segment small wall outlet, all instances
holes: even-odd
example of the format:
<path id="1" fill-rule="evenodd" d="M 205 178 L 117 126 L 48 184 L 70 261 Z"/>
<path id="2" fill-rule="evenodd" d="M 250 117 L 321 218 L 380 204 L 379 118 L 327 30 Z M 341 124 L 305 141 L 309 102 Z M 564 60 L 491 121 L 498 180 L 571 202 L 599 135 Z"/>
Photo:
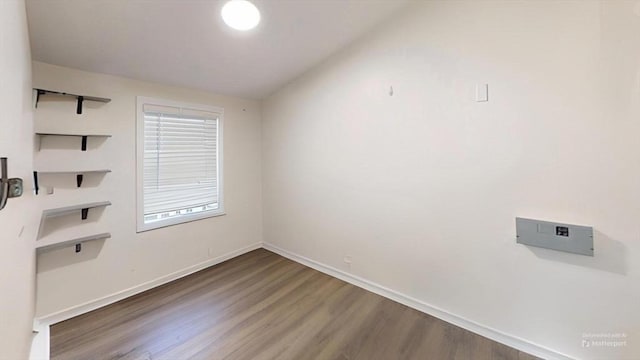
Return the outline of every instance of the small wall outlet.
<path id="1" fill-rule="evenodd" d="M 488 84 L 476 84 L 476 102 L 488 102 Z"/>

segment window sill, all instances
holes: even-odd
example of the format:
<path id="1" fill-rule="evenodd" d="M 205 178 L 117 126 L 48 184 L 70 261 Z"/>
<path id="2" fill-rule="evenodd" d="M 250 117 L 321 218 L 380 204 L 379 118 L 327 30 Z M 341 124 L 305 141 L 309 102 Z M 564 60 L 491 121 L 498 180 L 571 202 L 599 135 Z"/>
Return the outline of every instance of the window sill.
<path id="1" fill-rule="evenodd" d="M 223 210 L 217 210 L 219 211 L 195 214 L 190 216 L 184 216 L 177 218 L 173 219 L 169 219 L 146 224 L 138 224 L 136 233 L 139 233 L 163 228 L 171 226 L 179 225 L 210 218 L 222 216 L 226 215 L 226 212 Z"/>

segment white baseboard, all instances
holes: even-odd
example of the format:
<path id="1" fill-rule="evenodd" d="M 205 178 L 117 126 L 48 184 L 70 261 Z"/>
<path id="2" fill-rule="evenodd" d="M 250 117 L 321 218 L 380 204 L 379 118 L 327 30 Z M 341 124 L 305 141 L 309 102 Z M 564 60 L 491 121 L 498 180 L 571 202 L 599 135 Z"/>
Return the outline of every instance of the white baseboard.
<path id="1" fill-rule="evenodd" d="M 36 318 L 36 326 L 48 326 L 97 309 L 159 286 L 170 282 L 217 264 L 251 251 L 258 249 L 262 247 L 262 243 L 256 243 L 251 245 L 205 261 L 189 267 L 124 290 L 116 293 L 75 306 L 53 313 Z"/>
<path id="2" fill-rule="evenodd" d="M 521 338 L 511 335 L 464 318 L 409 296 L 354 275 L 289 251 L 268 243 L 263 243 L 264 248 L 289 259 L 364 289 L 450 323 L 467 330 L 516 349 L 545 359 L 554 360 L 567 360 L 572 358 L 566 355 L 539 345 L 530 342 Z"/>

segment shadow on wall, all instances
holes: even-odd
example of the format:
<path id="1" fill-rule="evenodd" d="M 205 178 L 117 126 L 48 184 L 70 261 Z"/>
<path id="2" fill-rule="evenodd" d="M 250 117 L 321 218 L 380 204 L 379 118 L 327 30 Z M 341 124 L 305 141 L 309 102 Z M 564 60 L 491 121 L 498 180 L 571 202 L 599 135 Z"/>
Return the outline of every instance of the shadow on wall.
<path id="1" fill-rule="evenodd" d="M 44 224 L 37 240 L 38 241 L 49 236 L 53 235 L 66 229 L 73 228 L 89 224 L 94 224 L 99 222 L 105 210 L 104 207 L 90 209 L 87 215 L 87 220 L 81 220 L 81 212 L 79 211 L 69 214 L 48 219 Z"/>
<path id="2" fill-rule="evenodd" d="M 627 275 L 626 249 L 624 244 L 594 229 L 594 256 L 592 257 L 568 253 L 547 249 L 527 246 L 538 258 L 580 266 L 586 267 L 623 275 Z"/>
<path id="3" fill-rule="evenodd" d="M 57 173 L 51 174 L 40 172 L 38 175 L 38 179 L 39 187 L 53 189 L 78 189 L 76 175 L 83 172 L 79 171 L 76 173 Z M 99 186 L 107 173 L 83 173 L 81 188 L 94 188 Z"/>
<path id="4" fill-rule="evenodd" d="M 41 273 L 63 267 L 97 258 L 103 247 L 106 240 L 104 238 L 103 240 L 87 242 L 82 244 L 82 250 L 78 253 L 75 252 L 75 246 L 71 245 L 71 246 L 48 252 L 38 255 L 37 268 L 37 272 Z"/>
<path id="5" fill-rule="evenodd" d="M 47 150 L 51 151 L 60 150 L 67 150 L 80 151 L 82 143 L 82 136 L 46 136 L 37 136 L 34 142 L 35 146 L 35 151 L 40 151 Z M 99 148 L 107 141 L 107 137 L 89 137 L 87 140 L 87 151 L 95 150 Z M 76 133 L 82 133 L 81 131 Z"/>

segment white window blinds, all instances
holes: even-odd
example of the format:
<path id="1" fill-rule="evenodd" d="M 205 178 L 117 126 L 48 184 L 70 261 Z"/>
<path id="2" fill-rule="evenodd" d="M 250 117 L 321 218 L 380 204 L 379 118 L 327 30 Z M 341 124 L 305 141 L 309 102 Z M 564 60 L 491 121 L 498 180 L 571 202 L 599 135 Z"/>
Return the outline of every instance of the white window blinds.
<path id="1" fill-rule="evenodd" d="M 144 103 L 142 109 L 144 121 L 142 194 L 143 206 L 143 218 L 145 224 L 183 217 L 219 209 L 220 192 L 219 185 L 219 130 L 220 114 L 187 108 L 150 104 Z"/>

